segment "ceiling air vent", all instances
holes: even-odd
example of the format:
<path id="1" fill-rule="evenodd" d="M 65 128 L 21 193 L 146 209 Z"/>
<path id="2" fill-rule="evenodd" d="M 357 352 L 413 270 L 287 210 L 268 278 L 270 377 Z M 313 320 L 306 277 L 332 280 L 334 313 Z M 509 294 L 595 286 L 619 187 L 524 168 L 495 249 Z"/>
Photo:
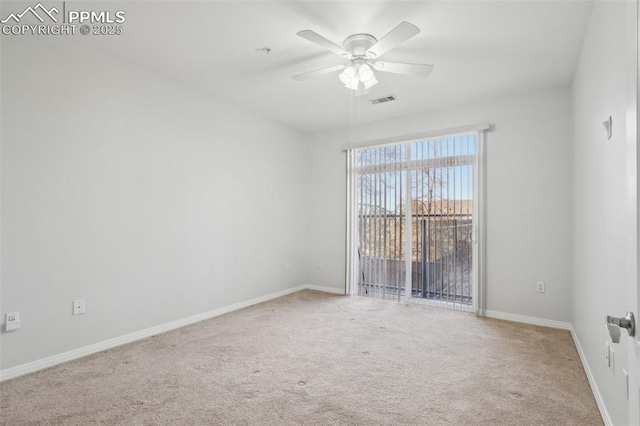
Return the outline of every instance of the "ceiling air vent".
<path id="1" fill-rule="evenodd" d="M 370 99 L 371 104 L 374 105 L 398 100 L 396 96 L 392 94 L 393 95 L 390 95 L 375 99 Z"/>

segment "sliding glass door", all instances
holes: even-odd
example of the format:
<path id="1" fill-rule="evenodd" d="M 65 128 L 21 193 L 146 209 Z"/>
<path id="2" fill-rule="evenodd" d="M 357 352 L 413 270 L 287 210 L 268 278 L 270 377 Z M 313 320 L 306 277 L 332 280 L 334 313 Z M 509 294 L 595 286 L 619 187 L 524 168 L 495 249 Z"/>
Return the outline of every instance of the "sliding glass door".
<path id="1" fill-rule="evenodd" d="M 463 310 L 475 310 L 477 305 L 478 281 L 478 234 L 480 178 L 479 133 L 475 133 L 390 145 L 356 149 L 351 152 L 351 175 L 352 237 L 350 258 L 352 263 L 351 293 L 363 296 L 435 304 Z"/>

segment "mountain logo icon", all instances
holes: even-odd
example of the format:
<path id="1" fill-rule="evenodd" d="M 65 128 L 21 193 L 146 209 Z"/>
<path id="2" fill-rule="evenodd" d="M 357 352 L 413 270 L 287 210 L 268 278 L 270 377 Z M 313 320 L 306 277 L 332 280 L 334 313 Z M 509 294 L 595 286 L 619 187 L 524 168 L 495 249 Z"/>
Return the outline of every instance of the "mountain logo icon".
<path id="1" fill-rule="evenodd" d="M 16 14 L 12 13 L 6 18 L 0 22 L 0 23 L 5 24 L 12 20 L 16 23 L 19 23 L 22 18 L 29 13 L 34 16 L 42 23 L 44 22 L 43 16 L 48 16 L 53 22 L 58 23 L 57 18 L 53 15 L 55 12 L 56 16 L 59 12 L 57 8 L 53 7 L 49 10 L 40 3 L 33 7 L 29 6 L 21 13 Z"/>

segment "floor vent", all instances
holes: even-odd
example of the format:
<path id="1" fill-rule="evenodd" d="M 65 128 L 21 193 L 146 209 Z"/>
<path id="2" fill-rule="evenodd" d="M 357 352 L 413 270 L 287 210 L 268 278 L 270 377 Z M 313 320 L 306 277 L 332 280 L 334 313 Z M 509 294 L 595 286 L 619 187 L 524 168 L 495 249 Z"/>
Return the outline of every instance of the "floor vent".
<path id="1" fill-rule="evenodd" d="M 390 95 L 375 99 L 370 99 L 371 104 L 374 105 L 382 103 L 385 103 L 398 100 L 396 99 L 398 98 L 394 95 Z"/>

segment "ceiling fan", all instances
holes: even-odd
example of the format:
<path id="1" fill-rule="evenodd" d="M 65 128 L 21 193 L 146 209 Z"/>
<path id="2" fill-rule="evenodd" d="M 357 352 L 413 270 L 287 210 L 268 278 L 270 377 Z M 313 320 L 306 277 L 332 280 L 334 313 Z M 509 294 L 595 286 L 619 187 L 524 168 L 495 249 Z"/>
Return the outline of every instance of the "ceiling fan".
<path id="1" fill-rule="evenodd" d="M 392 73 L 425 77 L 431 73 L 434 65 L 377 61 L 376 59 L 402 43 L 415 36 L 420 32 L 419 28 L 408 22 L 402 22 L 379 40 L 369 34 L 354 34 L 345 39 L 341 47 L 311 30 L 303 30 L 296 34 L 301 37 L 329 50 L 350 61 L 348 64 L 333 66 L 292 76 L 294 80 L 302 81 L 312 77 L 342 70 L 339 76 L 340 81 L 349 89 L 357 91 L 356 95 L 368 94 L 368 89 L 378 83 L 373 70 Z"/>

